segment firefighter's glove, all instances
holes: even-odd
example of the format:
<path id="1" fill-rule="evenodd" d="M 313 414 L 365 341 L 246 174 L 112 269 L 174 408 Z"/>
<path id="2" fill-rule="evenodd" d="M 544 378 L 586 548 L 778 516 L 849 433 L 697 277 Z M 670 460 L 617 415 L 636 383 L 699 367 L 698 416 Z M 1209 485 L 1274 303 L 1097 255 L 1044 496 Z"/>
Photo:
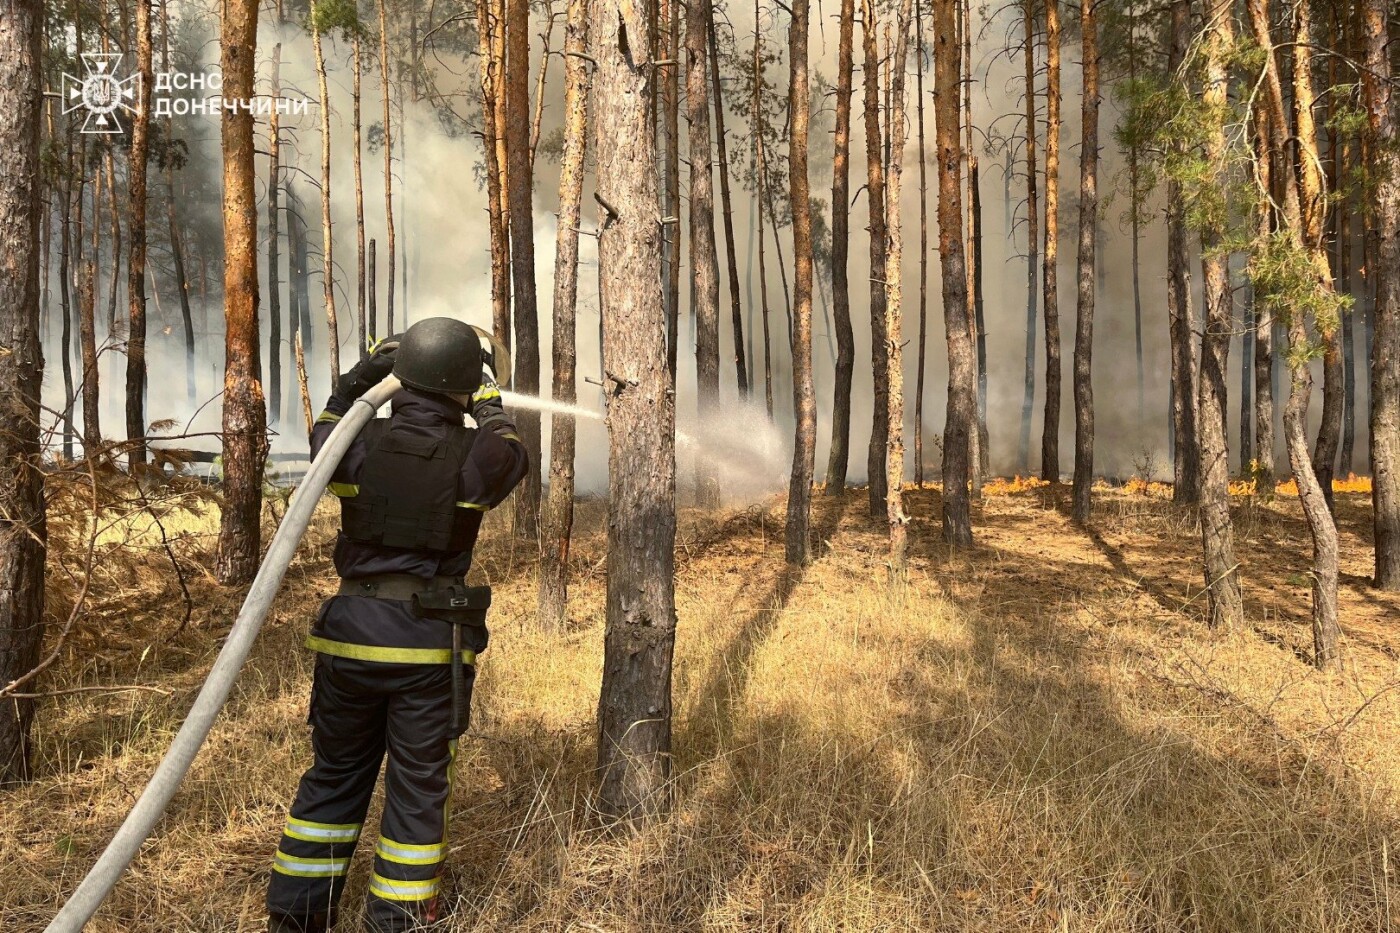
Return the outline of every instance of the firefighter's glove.
<path id="1" fill-rule="evenodd" d="M 371 350 L 369 356 L 359 362 L 348 372 L 341 377 L 337 386 L 337 394 L 351 402 L 355 401 L 388 376 L 394 368 L 395 356 L 402 335 L 396 335 L 378 341 Z"/>
<path id="2" fill-rule="evenodd" d="M 499 388 L 493 379 L 489 378 L 484 373 L 484 379 L 482 384 L 471 397 L 470 414 L 477 423 L 479 428 L 485 430 L 496 424 L 511 424 L 510 419 L 504 409 Z"/>

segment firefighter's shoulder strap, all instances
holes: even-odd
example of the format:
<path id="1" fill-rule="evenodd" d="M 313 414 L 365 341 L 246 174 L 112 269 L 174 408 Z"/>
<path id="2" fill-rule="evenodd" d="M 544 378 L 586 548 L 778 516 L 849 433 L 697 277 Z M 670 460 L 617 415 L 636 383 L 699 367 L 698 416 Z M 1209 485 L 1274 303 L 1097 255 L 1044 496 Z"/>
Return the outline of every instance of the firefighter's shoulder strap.
<path id="1" fill-rule="evenodd" d="M 360 434 L 366 448 L 366 456 L 359 478 L 357 495 L 342 499 L 342 531 L 353 540 L 391 547 L 416 549 L 455 550 L 467 546 L 465 523 L 459 519 L 457 504 L 459 477 L 476 433 L 462 426 L 449 426 L 429 437 L 393 428 L 392 419 L 375 419 Z"/>

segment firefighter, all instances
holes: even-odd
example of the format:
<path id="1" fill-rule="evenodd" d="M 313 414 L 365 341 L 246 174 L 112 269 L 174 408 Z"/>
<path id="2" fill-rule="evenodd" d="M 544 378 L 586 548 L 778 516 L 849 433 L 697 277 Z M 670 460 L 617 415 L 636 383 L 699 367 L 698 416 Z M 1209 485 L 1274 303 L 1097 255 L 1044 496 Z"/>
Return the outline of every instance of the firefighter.
<path id="1" fill-rule="evenodd" d="M 267 897 L 270 933 L 320 933 L 331 926 L 383 759 L 387 756 L 383 813 L 367 895 L 364 929 L 380 933 L 421 929 L 439 917 L 452 766 L 458 736 L 465 730 L 476 656 L 488 645 L 484 617 L 490 589 L 464 586 L 483 514 L 507 497 L 528 470 L 527 454 L 501 401 L 493 370 L 497 355 L 476 328 L 450 318 L 432 318 L 415 323 L 400 339 L 391 338 L 343 376 L 311 431 L 312 458 L 352 404 L 392 371 L 404 386 L 391 400 L 391 416 L 369 422 L 332 476 L 331 491 L 341 498 L 341 526 L 333 558 L 341 581 L 339 593 L 325 602 L 306 642 L 316 655 L 309 716 L 314 762 L 301 779 L 274 861 Z M 475 429 L 465 427 L 464 414 L 474 418 Z"/>

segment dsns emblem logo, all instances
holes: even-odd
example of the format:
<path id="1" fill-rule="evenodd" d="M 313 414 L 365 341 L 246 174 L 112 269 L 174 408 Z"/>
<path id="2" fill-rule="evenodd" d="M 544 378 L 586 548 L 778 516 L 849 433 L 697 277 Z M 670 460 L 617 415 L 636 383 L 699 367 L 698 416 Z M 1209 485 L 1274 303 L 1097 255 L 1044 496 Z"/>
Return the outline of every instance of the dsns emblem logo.
<path id="1" fill-rule="evenodd" d="M 119 79 L 116 73 L 122 57 L 121 53 L 86 53 L 82 56 L 85 74 L 81 79 L 64 73 L 62 80 L 63 114 L 68 114 L 81 108 L 88 113 L 81 132 L 87 134 L 115 134 L 123 131 L 117 115 L 120 110 L 134 115 L 137 111 L 137 92 L 140 86 L 140 73 Z"/>

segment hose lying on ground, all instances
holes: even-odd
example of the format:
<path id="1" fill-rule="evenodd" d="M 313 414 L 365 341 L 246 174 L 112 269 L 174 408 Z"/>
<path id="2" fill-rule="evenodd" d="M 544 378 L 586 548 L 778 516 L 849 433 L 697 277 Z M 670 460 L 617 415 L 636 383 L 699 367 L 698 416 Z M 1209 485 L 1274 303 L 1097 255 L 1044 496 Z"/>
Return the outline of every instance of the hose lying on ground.
<path id="1" fill-rule="evenodd" d="M 220 712 L 263 624 L 269 608 L 335 468 L 361 429 L 401 386 L 392 374 L 360 398 L 337 424 L 311 466 L 274 535 L 267 552 L 236 619 L 187 717 L 150 781 L 103 854 L 46 929 L 46 933 L 79 933 L 106 898 L 169 804 Z"/>

